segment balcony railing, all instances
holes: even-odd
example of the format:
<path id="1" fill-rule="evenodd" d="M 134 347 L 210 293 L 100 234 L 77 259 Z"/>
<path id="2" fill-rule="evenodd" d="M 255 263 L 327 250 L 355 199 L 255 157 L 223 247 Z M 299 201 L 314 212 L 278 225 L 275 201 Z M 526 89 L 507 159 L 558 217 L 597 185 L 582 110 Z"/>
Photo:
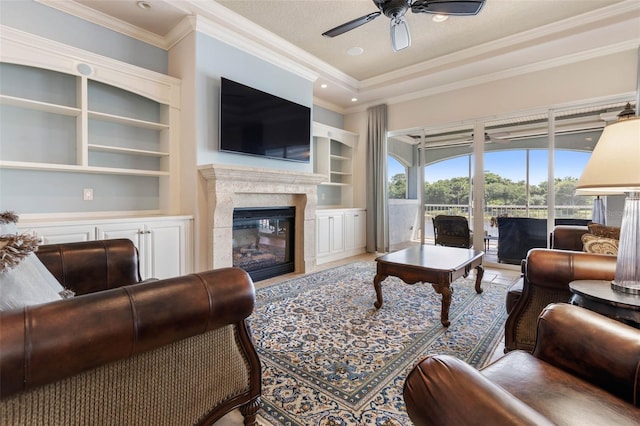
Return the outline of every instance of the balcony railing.
<path id="1" fill-rule="evenodd" d="M 487 219 L 500 216 L 519 217 L 546 218 L 547 214 L 548 206 L 544 205 L 529 206 L 517 205 L 490 205 L 483 208 L 483 216 Z M 439 214 L 469 216 L 469 211 L 470 207 L 468 205 L 448 204 L 425 204 L 425 214 L 430 217 L 434 217 Z M 587 205 L 580 206 L 572 205 L 555 206 L 555 218 L 562 218 L 590 219 L 592 214 L 592 207 Z"/>
<path id="2" fill-rule="evenodd" d="M 486 231 L 486 235 L 497 236 L 497 228 L 492 225 L 492 218 L 496 218 L 500 216 L 542 218 L 540 219 L 546 219 L 548 206 L 544 205 L 529 206 L 517 205 L 490 205 L 483 208 L 483 215 L 484 231 Z M 473 214 L 469 215 L 469 211 L 470 207 L 468 205 L 448 204 L 425 204 L 425 215 L 428 220 L 426 225 L 425 234 L 425 238 L 433 238 L 433 230 L 431 219 L 438 215 L 456 215 L 470 217 L 470 227 L 473 228 Z M 555 218 L 591 219 L 592 215 L 592 206 L 560 205 L 562 206 L 555 206 Z"/>

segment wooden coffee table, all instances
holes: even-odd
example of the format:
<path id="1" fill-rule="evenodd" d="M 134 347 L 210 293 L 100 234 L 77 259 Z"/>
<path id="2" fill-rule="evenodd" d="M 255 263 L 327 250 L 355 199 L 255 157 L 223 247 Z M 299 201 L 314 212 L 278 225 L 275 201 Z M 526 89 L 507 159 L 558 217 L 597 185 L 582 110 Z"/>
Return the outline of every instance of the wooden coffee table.
<path id="1" fill-rule="evenodd" d="M 441 319 L 442 325 L 446 327 L 451 324 L 448 318 L 451 299 L 451 283 L 457 279 L 468 275 L 473 267 L 477 270 L 475 289 L 478 294 L 482 292 L 481 283 L 484 272 L 482 264 L 484 252 L 471 249 L 457 248 L 429 245 L 420 245 L 398 251 L 376 258 L 377 266 L 377 271 L 374 281 L 374 288 L 376 292 L 377 299 L 374 305 L 378 309 L 382 307 L 383 301 L 381 286 L 382 281 L 389 276 L 394 276 L 399 278 L 407 284 L 414 284 L 418 282 L 424 282 L 431 283 L 436 293 L 442 294 Z"/>

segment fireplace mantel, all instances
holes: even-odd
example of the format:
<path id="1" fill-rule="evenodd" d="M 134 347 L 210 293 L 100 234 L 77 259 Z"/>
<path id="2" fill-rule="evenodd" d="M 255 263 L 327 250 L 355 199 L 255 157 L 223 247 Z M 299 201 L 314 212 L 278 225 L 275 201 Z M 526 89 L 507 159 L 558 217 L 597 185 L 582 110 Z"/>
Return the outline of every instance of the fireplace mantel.
<path id="1" fill-rule="evenodd" d="M 316 173 L 211 164 L 199 167 L 200 173 L 207 182 L 208 227 L 211 231 L 208 247 L 209 258 L 212 262 L 211 267 L 215 269 L 232 266 L 232 233 L 234 208 L 247 207 L 266 207 L 289 206 L 296 207 L 295 266 L 295 273 L 304 273 L 313 271 L 316 266 L 316 225 L 315 221 L 317 202 L 317 184 L 327 180 L 325 176 Z"/>

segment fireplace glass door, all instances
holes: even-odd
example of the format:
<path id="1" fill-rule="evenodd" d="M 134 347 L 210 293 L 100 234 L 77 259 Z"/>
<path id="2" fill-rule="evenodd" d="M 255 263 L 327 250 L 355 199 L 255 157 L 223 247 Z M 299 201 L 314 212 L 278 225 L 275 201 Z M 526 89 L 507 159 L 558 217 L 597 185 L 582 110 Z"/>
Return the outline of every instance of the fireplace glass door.
<path id="1" fill-rule="evenodd" d="M 257 281 L 292 272 L 294 271 L 294 241 L 295 207 L 277 207 L 275 208 L 250 208 L 234 209 L 233 230 L 233 266 L 241 268 L 248 272 L 253 280 Z"/>

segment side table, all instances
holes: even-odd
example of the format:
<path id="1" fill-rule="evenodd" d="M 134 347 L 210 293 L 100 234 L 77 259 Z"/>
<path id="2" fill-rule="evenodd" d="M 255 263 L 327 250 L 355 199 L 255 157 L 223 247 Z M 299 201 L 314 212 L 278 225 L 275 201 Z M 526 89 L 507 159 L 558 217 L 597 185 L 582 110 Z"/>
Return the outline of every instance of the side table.
<path id="1" fill-rule="evenodd" d="M 640 295 L 621 292 L 612 289 L 610 281 L 594 280 L 577 280 L 569 283 L 570 290 L 573 294 L 569 303 L 580 306 L 625 323 L 636 328 L 640 328 Z"/>

